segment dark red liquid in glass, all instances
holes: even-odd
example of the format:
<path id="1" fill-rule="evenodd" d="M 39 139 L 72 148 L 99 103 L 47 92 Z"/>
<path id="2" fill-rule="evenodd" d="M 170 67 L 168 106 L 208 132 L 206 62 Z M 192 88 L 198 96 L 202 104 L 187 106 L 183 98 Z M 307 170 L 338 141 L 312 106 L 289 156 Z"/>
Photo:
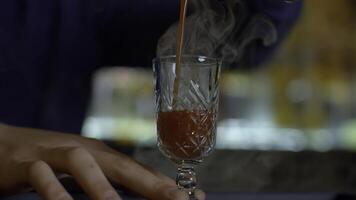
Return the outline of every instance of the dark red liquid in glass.
<path id="1" fill-rule="evenodd" d="M 157 122 L 159 139 L 162 146 L 169 156 L 173 157 L 174 159 L 189 160 L 199 159 L 212 150 L 215 140 L 215 131 L 216 127 L 215 123 L 216 114 L 212 112 L 199 110 L 191 111 L 184 110 L 182 111 L 159 112 Z"/>

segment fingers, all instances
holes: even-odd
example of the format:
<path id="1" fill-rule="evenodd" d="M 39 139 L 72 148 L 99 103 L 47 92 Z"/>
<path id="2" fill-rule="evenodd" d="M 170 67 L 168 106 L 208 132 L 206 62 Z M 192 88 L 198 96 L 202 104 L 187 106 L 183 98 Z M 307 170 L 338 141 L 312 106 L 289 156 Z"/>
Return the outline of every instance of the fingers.
<path id="1" fill-rule="evenodd" d="M 141 163 L 139 163 L 140 165 L 153 174 L 159 178 L 163 181 L 170 184 L 171 185 L 175 185 L 175 181 L 167 176 L 156 170 L 151 167 Z"/>
<path id="2" fill-rule="evenodd" d="M 163 182 L 167 184 L 168 186 L 165 191 L 163 192 L 168 194 L 166 195 L 173 197 L 167 199 L 178 199 L 182 198 L 184 199 L 188 198 L 183 194 L 182 196 L 182 192 L 178 190 L 175 181 L 167 176 L 156 170 L 151 167 L 141 163 L 139 163 L 143 168 L 150 172 L 157 177 Z M 107 146 L 103 146 L 106 147 L 101 150 L 105 151 L 111 153 L 111 154 L 117 156 L 119 160 L 122 157 L 126 157 L 125 155 L 112 149 Z M 195 195 L 198 199 L 199 200 L 204 200 L 206 197 L 205 193 L 201 190 L 197 189 L 195 193 Z M 101 157 L 101 153 L 99 152 L 91 152 Z M 111 176 L 113 180 L 118 180 L 114 178 L 116 177 Z M 99 162 L 99 165 L 104 164 L 104 163 Z M 165 190 L 165 188 L 161 189 Z M 177 194 L 174 193 L 179 193 Z"/>
<path id="3" fill-rule="evenodd" d="M 164 180 L 160 178 L 131 159 L 124 155 L 98 151 L 91 151 L 100 166 L 108 177 L 114 181 L 126 187 L 130 190 L 148 199 L 173 200 L 185 200 L 189 197 L 185 193 L 177 189 L 174 181 L 170 179 L 166 178 Z"/>
<path id="4" fill-rule="evenodd" d="M 100 150 L 91 150 L 90 153 L 84 149 L 76 147 L 65 147 L 52 150 L 47 155 L 43 156 L 44 160 L 57 171 L 62 171 L 71 174 L 87 194 L 94 200 L 105 200 L 110 198 L 115 199 L 120 199 L 120 198 L 110 184 L 105 175 L 109 177 L 112 180 L 122 185 L 132 191 L 148 199 L 157 200 L 155 199 L 166 200 L 184 200 L 188 199 L 187 194 L 177 189 L 174 181 L 166 176 L 146 166 L 144 167 L 139 164 L 128 157 L 120 153 L 112 151 L 108 152 Z M 205 194 L 201 191 L 197 190 L 196 195 L 199 200 L 205 200 Z"/>
<path id="5" fill-rule="evenodd" d="M 141 163 L 137 163 L 136 161 L 133 161 L 140 165 L 144 168 L 149 171 L 156 176 L 166 182 L 170 184 L 175 185 L 175 181 L 170 178 L 167 176 L 156 170 L 151 167 Z M 127 156 L 121 153 L 116 151 L 105 145 L 101 147 L 103 148 L 96 150 L 98 151 L 93 151 L 92 153 L 96 154 L 100 154 L 100 151 L 104 151 L 105 152 L 110 153 L 113 155 L 118 157 L 118 159 L 123 157 L 127 157 L 125 158 L 128 159 Z"/>
<path id="6" fill-rule="evenodd" d="M 195 191 L 195 195 L 198 199 L 199 200 L 205 200 L 206 196 L 204 192 L 198 189 Z"/>
<path id="7" fill-rule="evenodd" d="M 157 191 L 159 192 L 154 199 L 158 199 L 162 198 L 159 196 L 161 196 L 165 197 L 161 199 L 170 200 L 185 200 L 189 199 L 189 197 L 187 193 L 182 191 L 177 188 L 177 186 L 163 186 Z"/>
<path id="8" fill-rule="evenodd" d="M 97 140 L 85 140 L 85 141 L 84 145 L 90 149 L 92 149 L 90 152 L 97 155 L 101 157 L 101 152 L 104 152 L 109 153 L 118 157 L 118 158 L 123 157 L 123 156 L 127 158 L 124 159 L 128 159 L 125 155 L 121 153 L 116 151 L 108 146 Z M 173 186 L 169 192 L 171 193 L 177 191 L 178 192 L 177 196 L 179 197 L 180 196 L 182 192 L 178 190 L 178 191 L 175 189 L 177 188 L 174 180 L 165 175 L 149 166 L 146 165 L 141 163 L 137 163 L 140 165 L 145 169 L 150 172 L 155 176 L 159 178 L 163 182 L 170 186 Z M 196 189 L 196 197 L 200 200 L 204 200 L 206 196 L 204 192 L 198 189 L 197 191 Z M 94 145 L 96 147 L 95 149 L 91 148 Z M 117 179 L 113 178 L 113 180 L 119 181 Z M 174 196 L 173 198 L 170 199 L 174 199 Z M 100 161 L 99 164 L 100 166 Z"/>
<path id="9" fill-rule="evenodd" d="M 52 166 L 57 168 L 58 170 L 66 172 L 71 174 L 82 188 L 90 197 L 91 199 L 98 200 L 119 200 L 120 198 L 107 179 L 97 163 L 93 157 L 85 149 L 76 147 L 74 148 L 61 148 L 52 150 L 45 158 L 48 163 Z"/>
<path id="10" fill-rule="evenodd" d="M 170 185 L 174 185 L 174 187 L 172 191 L 178 187 L 175 185 L 175 181 L 165 175 L 154 169 L 149 166 L 142 164 L 140 165 L 142 166 L 149 171 L 159 178 L 163 181 L 169 183 Z M 201 190 L 197 189 L 195 192 L 195 196 L 199 199 L 197 200 L 205 200 L 206 196 L 204 192 Z M 180 193 L 179 190 L 178 192 Z"/>
<path id="11" fill-rule="evenodd" d="M 165 197 L 165 199 L 174 200 L 185 200 L 189 199 L 189 197 L 187 193 L 183 192 L 176 187 L 178 186 L 170 186 L 162 188 L 160 195 L 163 193 Z M 204 192 L 198 189 L 195 191 L 195 195 L 198 200 L 205 200 L 206 196 Z"/>
<path id="12" fill-rule="evenodd" d="M 48 200 L 72 200 L 71 196 L 67 193 L 63 186 L 60 183 L 52 170 L 45 162 L 41 161 L 35 161 L 37 162 L 30 163 L 28 167 L 28 180 L 32 186 L 33 186 L 43 199 Z"/>

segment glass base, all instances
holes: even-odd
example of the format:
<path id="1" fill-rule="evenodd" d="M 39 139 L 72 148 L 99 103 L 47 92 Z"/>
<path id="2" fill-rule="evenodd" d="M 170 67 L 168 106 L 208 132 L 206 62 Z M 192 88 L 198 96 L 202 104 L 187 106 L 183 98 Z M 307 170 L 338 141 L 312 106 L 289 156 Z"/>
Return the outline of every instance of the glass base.
<path id="1" fill-rule="evenodd" d="M 194 167 L 201 162 L 198 161 L 181 161 L 179 165 L 178 166 L 178 170 L 176 178 L 176 183 L 179 189 L 188 193 L 190 200 L 197 200 L 197 198 L 195 196 L 195 190 L 197 186 L 197 182 L 196 175 L 194 168 Z"/>

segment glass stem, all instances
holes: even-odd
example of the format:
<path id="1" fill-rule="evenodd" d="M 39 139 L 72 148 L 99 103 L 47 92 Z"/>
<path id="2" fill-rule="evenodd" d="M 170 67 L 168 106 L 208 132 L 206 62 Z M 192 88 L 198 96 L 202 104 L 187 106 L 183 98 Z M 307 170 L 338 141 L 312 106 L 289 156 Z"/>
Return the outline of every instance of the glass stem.
<path id="1" fill-rule="evenodd" d="M 190 163 L 186 163 L 184 162 L 178 166 L 178 170 L 176 179 L 176 183 L 179 189 L 184 191 L 187 192 L 189 196 L 189 200 L 197 200 L 197 198 L 195 196 L 195 190 L 197 185 L 196 174 L 194 168 L 194 164 Z"/>

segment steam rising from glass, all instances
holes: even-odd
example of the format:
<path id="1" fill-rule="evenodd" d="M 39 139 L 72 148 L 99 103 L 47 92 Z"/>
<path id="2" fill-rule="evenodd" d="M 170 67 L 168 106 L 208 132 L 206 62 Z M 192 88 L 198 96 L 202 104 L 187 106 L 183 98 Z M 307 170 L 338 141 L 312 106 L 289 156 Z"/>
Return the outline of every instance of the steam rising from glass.
<path id="1" fill-rule="evenodd" d="M 222 58 L 225 66 L 235 66 L 241 62 L 245 52 L 249 45 L 256 41 L 261 41 L 264 46 L 269 46 L 273 44 L 277 41 L 277 33 L 276 28 L 269 18 L 263 15 L 256 14 L 252 15 L 249 10 L 248 6 L 245 1 L 239 0 L 227 0 L 223 1 L 213 0 L 189 0 L 188 16 L 185 23 L 184 43 L 183 54 L 190 55 L 204 55 L 210 57 L 217 57 Z M 160 39 L 157 48 L 157 56 L 176 55 L 176 43 L 178 23 L 172 25 Z"/>

